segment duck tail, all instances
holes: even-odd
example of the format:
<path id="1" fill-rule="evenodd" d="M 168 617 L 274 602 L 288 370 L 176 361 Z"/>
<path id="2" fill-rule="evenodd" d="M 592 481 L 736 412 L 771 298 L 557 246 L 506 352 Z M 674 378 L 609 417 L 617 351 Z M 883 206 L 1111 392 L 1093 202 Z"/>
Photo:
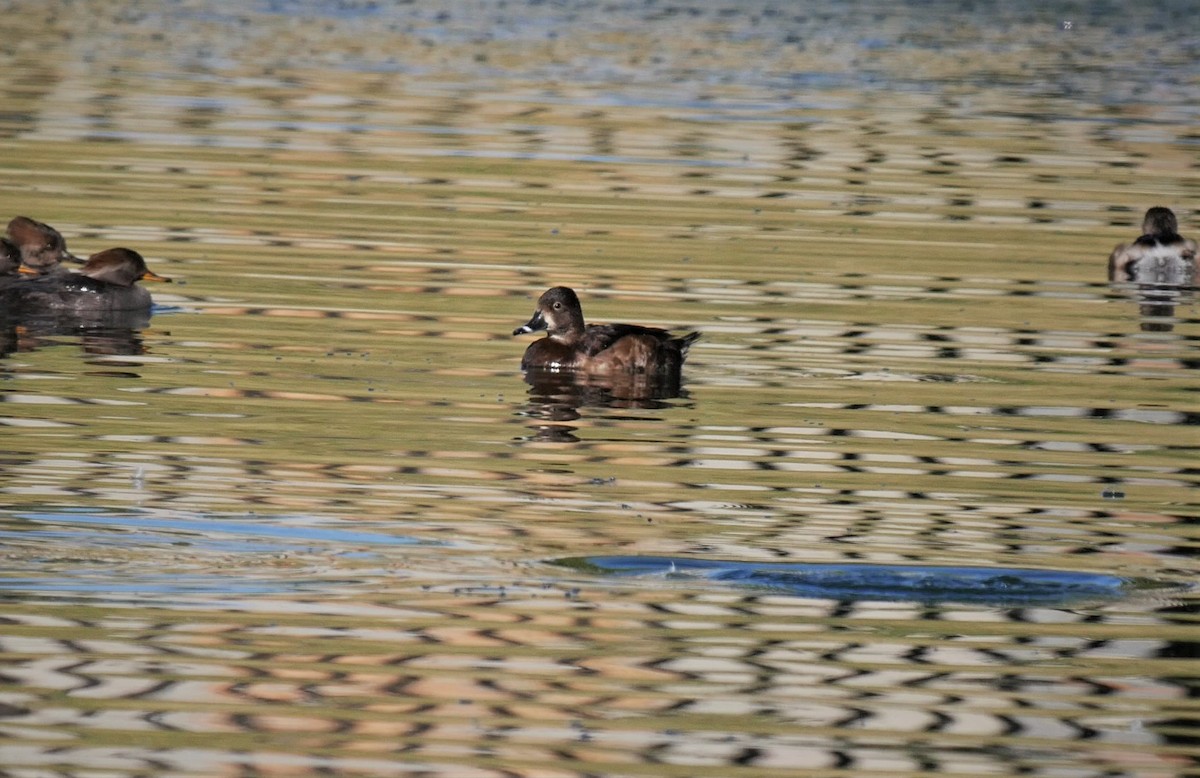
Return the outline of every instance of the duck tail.
<path id="1" fill-rule="evenodd" d="M 682 336 L 677 339 L 680 345 L 680 355 L 681 361 L 685 358 L 692 344 L 701 337 L 701 332 L 691 332 Z"/>

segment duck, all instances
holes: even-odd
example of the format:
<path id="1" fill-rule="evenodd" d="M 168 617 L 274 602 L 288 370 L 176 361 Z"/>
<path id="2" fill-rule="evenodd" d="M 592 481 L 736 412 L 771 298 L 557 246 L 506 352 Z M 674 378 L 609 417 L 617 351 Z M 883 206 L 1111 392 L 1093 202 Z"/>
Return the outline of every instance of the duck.
<path id="1" fill-rule="evenodd" d="M 148 311 L 153 303 L 150 293 L 135 283 L 140 280 L 166 282 L 172 281 L 149 270 L 142 255 L 129 248 L 110 248 L 90 256 L 77 273 L 42 275 L 15 286 L 12 291 L 18 295 L 20 311 L 24 314 L 79 314 L 142 311 Z"/>
<path id="2" fill-rule="evenodd" d="M 700 332 L 691 332 L 678 337 L 663 329 L 630 324 L 586 324 L 579 299 L 573 288 L 557 285 L 543 293 L 538 300 L 535 311 L 529 321 L 512 332 L 514 336 L 545 330 L 548 335 L 531 343 L 524 352 L 520 369 L 527 371 L 573 372 L 594 375 L 638 374 L 678 374 L 691 346 L 700 336 Z"/>
<path id="3" fill-rule="evenodd" d="M 0 237 L 0 281 L 12 281 L 19 280 L 19 271 L 22 261 L 20 248 L 7 238 Z"/>
<path id="4" fill-rule="evenodd" d="M 23 279 L 20 274 L 21 258 L 20 248 L 6 238 L 0 237 L 0 315 L 8 312 L 15 298 L 14 294 L 9 291 Z"/>
<path id="5" fill-rule="evenodd" d="M 19 248 L 23 265 L 28 273 L 40 275 L 50 275 L 67 273 L 68 269 L 62 266 L 63 262 L 83 263 L 81 259 L 67 250 L 65 239 L 57 230 L 49 225 L 24 216 L 16 216 L 7 224 L 7 233 L 9 240 Z"/>
<path id="6" fill-rule="evenodd" d="M 1121 244 L 1115 247 L 1109 258 L 1109 280 L 1144 283 L 1189 284 L 1195 280 L 1196 241 L 1185 238 L 1178 233 L 1178 222 L 1175 214 L 1168 207 L 1156 206 L 1148 209 L 1143 220 L 1142 235 L 1129 244 Z"/>

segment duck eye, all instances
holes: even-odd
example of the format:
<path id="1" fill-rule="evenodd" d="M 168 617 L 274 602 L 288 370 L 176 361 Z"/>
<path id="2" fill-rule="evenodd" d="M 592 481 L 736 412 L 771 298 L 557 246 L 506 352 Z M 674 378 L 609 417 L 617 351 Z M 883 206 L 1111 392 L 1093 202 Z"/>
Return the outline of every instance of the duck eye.
<path id="1" fill-rule="evenodd" d="M 552 307 L 556 310 L 561 310 L 562 306 L 562 302 L 555 302 Z"/>

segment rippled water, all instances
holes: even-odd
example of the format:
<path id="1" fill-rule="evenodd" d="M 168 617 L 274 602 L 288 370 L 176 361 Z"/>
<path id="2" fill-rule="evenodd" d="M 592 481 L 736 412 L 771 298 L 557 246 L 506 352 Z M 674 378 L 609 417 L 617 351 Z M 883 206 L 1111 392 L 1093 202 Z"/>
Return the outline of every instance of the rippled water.
<path id="1" fill-rule="evenodd" d="M 918 11 L 867 2 L 826 10 L 790 4 L 411 4 L 264 2 L 238 8 L 200 0 L 121 7 L 103 3 L 10 3 L 0 55 L 0 150 L 6 209 L 55 224 L 78 255 L 127 244 L 177 284 L 157 287 L 150 325 L 102 329 L 13 321 L 2 334 L 0 495 L 0 775 L 915 776 L 931 775 L 1182 776 L 1200 772 L 1197 593 L 1197 322 L 1194 288 L 1170 284 L 1110 284 L 1104 274 L 1111 246 L 1134 237 L 1146 206 L 1170 205 L 1195 236 L 1197 52 L 1187 3 L 1147 5 L 1133 18 L 1100 4 L 1066 17 L 1036 5 L 989 9 L 943 2 Z M 700 331 L 678 392 L 646 393 L 634 384 L 527 383 L 517 368 L 528 339 L 510 337 L 547 286 L 575 286 L 590 318 Z"/>

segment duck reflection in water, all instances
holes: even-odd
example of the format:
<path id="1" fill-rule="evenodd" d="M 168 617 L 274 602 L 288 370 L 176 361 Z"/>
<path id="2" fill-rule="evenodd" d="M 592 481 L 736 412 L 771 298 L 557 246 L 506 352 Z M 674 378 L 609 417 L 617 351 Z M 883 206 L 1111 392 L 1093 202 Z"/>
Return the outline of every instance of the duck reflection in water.
<path id="1" fill-rule="evenodd" d="M 1197 243 L 1179 234 L 1177 216 L 1168 208 L 1157 206 L 1146 211 L 1142 227 L 1143 234 L 1131 243 L 1119 245 L 1110 253 L 1108 271 L 1109 282 L 1116 284 L 1135 284 L 1132 290 L 1142 316 L 1141 329 L 1145 331 L 1168 331 L 1172 330 L 1176 304 L 1187 301 L 1195 288 Z"/>
<path id="2" fill-rule="evenodd" d="M 529 387 L 529 401 L 524 414 L 539 421 L 535 427 L 537 439 L 573 442 L 578 439 L 574 436 L 575 427 L 569 423 L 581 418 L 579 408 L 658 409 L 679 405 L 671 400 L 688 399 L 688 393 L 680 386 L 679 375 L 669 376 L 649 374 L 633 375 L 601 376 L 530 370 L 523 376 Z"/>
<path id="3" fill-rule="evenodd" d="M 514 336 L 546 330 L 547 336 L 528 345 L 521 363 L 534 407 L 532 414 L 556 422 L 572 421 L 578 418 L 577 409 L 584 406 L 642 408 L 665 407 L 664 401 L 682 396 L 681 373 L 689 348 L 701 335 L 696 331 L 677 337 L 664 329 L 628 324 L 586 324 L 577 294 L 571 288 L 559 286 L 542 293 L 531 320 L 513 331 Z M 542 428 L 544 436 L 553 437 L 560 432 L 570 438 L 571 428 L 553 424 Z"/>
<path id="4" fill-rule="evenodd" d="M 149 326 L 150 311 L 110 311 L 78 316 L 53 313 L 25 316 L 0 315 L 0 359 L 16 352 L 30 352 L 63 343 L 64 337 L 78 343 L 85 354 L 100 356 L 124 355 L 134 356 L 146 353 L 141 332 Z"/>

